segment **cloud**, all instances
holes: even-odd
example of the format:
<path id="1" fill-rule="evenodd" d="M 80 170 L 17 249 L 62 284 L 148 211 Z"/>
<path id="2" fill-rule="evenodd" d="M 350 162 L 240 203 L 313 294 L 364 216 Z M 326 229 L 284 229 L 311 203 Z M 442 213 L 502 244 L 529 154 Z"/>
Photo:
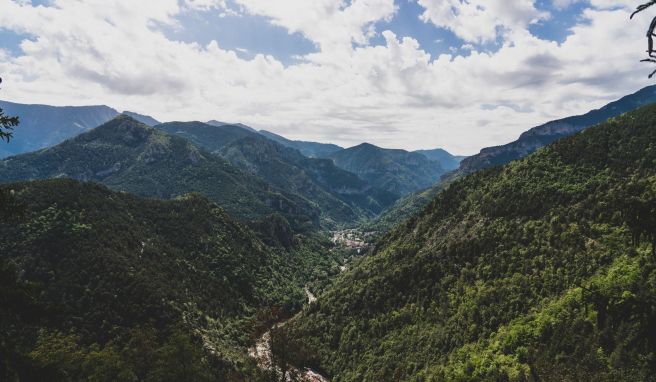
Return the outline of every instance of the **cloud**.
<path id="1" fill-rule="evenodd" d="M 538 16 L 529 2 L 520 1 L 508 8 L 489 0 L 484 15 L 481 10 L 463 10 L 488 23 L 487 27 L 466 31 L 469 20 L 448 20 L 445 24 L 474 41 L 481 41 L 493 31 L 503 30 L 503 42 L 495 53 L 465 49 L 435 57 L 424 51 L 416 39 L 388 31 L 374 32 L 382 20 L 392 18 L 397 7 L 392 0 L 355 0 L 348 2 L 321 0 L 236 0 L 228 4 L 210 0 L 141 2 L 129 0 L 56 0 L 49 6 L 34 6 L 7 0 L 0 0 L 0 25 L 15 32 L 29 34 L 17 56 L 5 50 L 0 56 L 0 72 L 5 80 L 1 96 L 19 102 L 59 104 L 107 104 L 119 109 L 151 114 L 162 120 L 222 120 L 239 121 L 298 139 L 329 141 L 349 146 L 366 140 L 387 147 L 419 148 L 444 147 L 456 153 L 472 154 L 482 147 L 507 142 L 538 123 L 586 111 L 648 84 L 646 78 L 650 68 L 638 62 L 644 49 L 644 30 L 650 17 L 641 14 L 636 21 L 627 20 L 631 6 L 619 7 L 597 0 L 587 8 L 564 43 L 542 40 L 528 33 L 527 26 Z M 293 33 L 301 33 L 321 48 L 287 67 L 273 57 L 255 53 L 244 58 L 215 41 L 205 45 L 171 40 L 160 30 L 162 25 L 184 28 L 177 19 L 185 12 L 222 12 L 235 3 L 243 17 L 262 16 Z M 374 46 L 369 38 L 378 32 L 383 38 Z"/>
<path id="2" fill-rule="evenodd" d="M 507 33 L 518 30 L 524 30 L 529 24 L 548 17 L 547 13 L 539 11 L 534 7 L 532 0 L 471 0 L 467 1 L 455 0 L 418 0 L 418 3 L 426 10 L 421 16 L 422 20 L 450 30 L 465 41 L 479 43 L 492 42 Z"/>
<path id="3" fill-rule="evenodd" d="M 359 44 L 366 44 L 375 33 L 374 23 L 391 18 L 397 10 L 393 0 L 353 0 L 349 2 L 338 0 L 280 0 L 274 1 L 252 0 L 234 0 L 239 4 L 249 13 L 269 17 L 275 25 L 285 27 L 291 33 L 298 32 L 325 49 L 348 46 L 353 42 Z"/>

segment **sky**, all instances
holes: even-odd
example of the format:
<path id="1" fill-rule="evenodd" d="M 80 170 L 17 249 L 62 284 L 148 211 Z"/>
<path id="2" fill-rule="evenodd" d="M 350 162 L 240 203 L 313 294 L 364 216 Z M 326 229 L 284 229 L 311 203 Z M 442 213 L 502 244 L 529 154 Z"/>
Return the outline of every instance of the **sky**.
<path id="1" fill-rule="evenodd" d="M 646 48 L 645 32 L 653 13 L 646 12 L 629 21 L 630 11 L 643 1 L 576 0 L 61 0 L 0 0 L 0 75 L 3 79 L 0 98 L 16 102 L 61 105 L 103 104 L 152 116 L 162 121 L 185 120 L 240 122 L 296 139 L 330 142 L 348 147 L 365 141 L 384 147 L 409 149 L 444 148 L 455 154 L 470 155 L 484 147 L 508 143 L 529 128 L 554 119 L 584 113 L 653 83 L 646 78 L 652 68 L 641 62 Z"/>

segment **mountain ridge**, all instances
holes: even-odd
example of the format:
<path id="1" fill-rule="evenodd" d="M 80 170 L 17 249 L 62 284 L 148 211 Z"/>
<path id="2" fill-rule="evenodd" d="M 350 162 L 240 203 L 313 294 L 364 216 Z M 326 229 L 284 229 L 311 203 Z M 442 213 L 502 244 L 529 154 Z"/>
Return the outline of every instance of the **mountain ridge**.
<path id="1" fill-rule="evenodd" d="M 133 193 L 137 195 L 164 198 L 172 198 L 190 192 L 201 192 L 230 212 L 234 216 L 249 220 L 255 220 L 274 212 L 281 212 L 295 227 L 307 229 L 318 224 L 318 210 L 298 196 L 273 187 L 262 180 L 244 173 L 223 159 L 196 147 L 186 139 L 169 134 L 141 123 L 127 116 L 120 115 L 109 122 L 55 146 L 32 153 L 24 154 L 0 161 L 0 181 L 5 183 L 24 180 L 69 177 L 80 180 L 100 182 L 114 189 Z"/>

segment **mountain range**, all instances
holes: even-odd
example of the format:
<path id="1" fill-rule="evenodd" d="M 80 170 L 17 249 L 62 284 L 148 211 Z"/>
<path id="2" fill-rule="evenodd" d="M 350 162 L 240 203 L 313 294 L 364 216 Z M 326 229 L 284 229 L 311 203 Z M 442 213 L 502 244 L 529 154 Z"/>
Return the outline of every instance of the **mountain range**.
<path id="1" fill-rule="evenodd" d="M 439 163 L 429 159 L 422 154 L 408 152 L 404 150 L 392 149 L 384 149 L 367 143 L 336 152 L 329 156 L 338 167 L 354 173 L 374 186 L 401 197 L 410 193 L 430 186 L 439 180 L 444 171 Z"/>
<path id="2" fill-rule="evenodd" d="M 132 193 L 138 195 L 170 199 L 192 192 L 201 193 L 219 204 L 234 216 L 238 216 L 246 220 L 255 220 L 273 212 L 282 213 L 294 226 L 308 228 L 319 224 L 319 210 L 308 201 L 294 193 L 273 187 L 264 181 L 240 170 L 223 159 L 195 146 L 190 142 L 174 135 L 169 135 L 124 115 L 119 116 L 96 128 L 55 146 L 32 153 L 11 157 L 0 162 L 0 178 L 4 183 L 16 181 L 67 177 L 84 181 L 94 181 L 102 183 L 113 189 Z"/>
<path id="3" fill-rule="evenodd" d="M 612 119 L 569 138 L 562 139 L 528 157 L 504 166 L 478 172 L 455 181 L 437 195 L 423 210 L 379 241 L 373 251 L 336 280 L 333 286 L 293 322 L 296 341 L 306 346 L 299 357 L 306 366 L 322 371 L 339 381 L 448 380 L 563 381 L 567 380 L 636 381 L 651 380 L 656 370 L 651 355 L 656 347 L 656 283 L 656 227 L 653 216 L 656 211 L 656 105 L 651 105 Z"/>
<path id="4" fill-rule="evenodd" d="M 264 136 L 285 146 L 296 149 L 304 155 L 313 158 L 327 158 L 332 154 L 342 150 L 344 148 L 333 144 L 327 144 L 314 142 L 290 140 L 286 138 L 271 132 L 264 130 L 259 131 L 259 133 Z"/>
<path id="5" fill-rule="evenodd" d="M 7 144 L 0 146 L 0 159 L 5 157 L 34 151 L 58 144 L 81 133 L 96 127 L 119 115 L 118 111 L 110 107 L 102 105 L 94 106 L 65 106 L 61 107 L 55 106 L 22 104 L 5 101 L 0 101 L 0 107 L 9 115 L 20 117 L 20 129 L 15 130 L 11 141 Z M 127 111 L 123 113 L 139 121 L 151 126 L 159 124 L 153 117 Z"/>
<path id="6" fill-rule="evenodd" d="M 31 135 L 41 127 L 53 130 L 48 147 L 0 160 L 0 331 L 0 380 L 286 381 L 281 370 L 320 373 L 335 381 L 650 381 L 656 373 L 656 178 L 656 87 L 649 87 L 600 109 L 533 128 L 509 145 L 488 149 L 466 160 L 438 149 L 413 152 L 381 148 L 367 143 L 349 148 L 292 140 L 243 125 L 215 121 L 161 123 L 148 116 L 98 107 L 84 109 L 18 105 L 26 122 L 33 111 L 57 121 L 53 126 L 35 117 Z M 248 356 L 269 351 L 268 367 Z M 96 128 L 86 125 L 113 114 Z"/>

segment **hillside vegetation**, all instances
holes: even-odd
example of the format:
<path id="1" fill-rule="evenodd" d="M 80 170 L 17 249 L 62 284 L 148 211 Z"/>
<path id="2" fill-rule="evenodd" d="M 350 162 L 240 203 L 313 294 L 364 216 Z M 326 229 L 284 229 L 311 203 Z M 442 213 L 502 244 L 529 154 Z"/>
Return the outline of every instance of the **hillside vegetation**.
<path id="1" fill-rule="evenodd" d="M 250 345 L 261 326 L 297 310 L 305 300 L 303 286 L 338 268 L 334 256 L 322 251 L 322 246 L 306 237 L 292 238 L 289 248 L 265 245 L 254 232 L 231 219 L 220 207 L 200 195 L 188 195 L 173 201 L 162 201 L 113 192 L 103 186 L 69 180 L 50 180 L 10 185 L 21 213 L 0 223 L 0 263 L 2 312 L 0 316 L 0 379 L 12 381 L 19 375 L 22 380 L 75 381 L 79 380 L 118 381 L 157 381 L 256 380 L 260 377 L 252 361 L 247 358 L 245 348 Z"/>
<path id="2" fill-rule="evenodd" d="M 339 168 L 330 160 L 305 157 L 295 149 L 287 147 L 263 137 L 249 137 L 237 141 L 221 149 L 218 153 L 237 167 L 261 177 L 271 184 L 302 196 L 316 205 L 321 212 L 325 227 L 343 226 L 366 220 L 374 216 L 392 203 L 396 198 L 394 194 L 374 188 L 354 174 Z"/>
<path id="3" fill-rule="evenodd" d="M 355 174 L 375 187 L 401 197 L 415 191 L 429 187 L 438 181 L 444 170 L 438 162 L 429 159 L 422 154 L 408 152 L 404 150 L 390 149 L 384 149 L 367 143 L 336 152 L 329 157 L 339 167 Z"/>
<path id="4" fill-rule="evenodd" d="M 651 381 L 656 373 L 656 261 L 654 250 L 656 225 L 656 106 L 647 106 L 557 142 L 520 161 L 502 167 L 473 174 L 449 185 L 420 213 L 385 237 L 371 254 L 337 280 L 333 286 L 295 322 L 296 337 L 313 348 L 305 362 L 332 375 L 335 381 L 482 381 Z"/>
<path id="5" fill-rule="evenodd" d="M 245 173 L 221 158 L 195 146 L 190 142 L 174 135 L 169 135 L 122 115 L 90 131 L 50 148 L 0 161 L 0 183 L 16 181 L 67 177 L 84 181 L 100 182 L 115 190 L 129 192 L 137 195 L 168 199 L 191 192 L 199 192 L 218 203 L 233 216 L 245 221 L 255 220 L 272 213 L 280 213 L 298 230 L 307 230 L 319 226 L 319 210 L 301 196 L 272 186 L 261 179 Z"/>

